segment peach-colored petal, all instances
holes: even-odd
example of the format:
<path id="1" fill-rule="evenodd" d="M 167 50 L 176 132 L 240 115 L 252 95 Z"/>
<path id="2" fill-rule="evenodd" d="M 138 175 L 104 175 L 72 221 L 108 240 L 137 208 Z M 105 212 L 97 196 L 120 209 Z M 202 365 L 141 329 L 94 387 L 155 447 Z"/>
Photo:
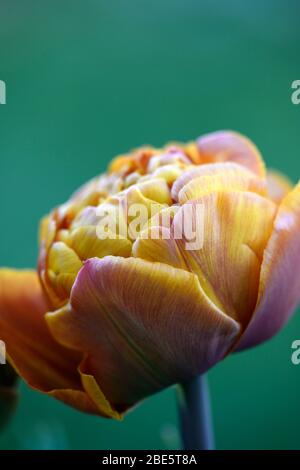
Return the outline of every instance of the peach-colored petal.
<path id="1" fill-rule="evenodd" d="M 246 137 L 238 133 L 231 131 L 218 131 L 202 136 L 197 140 L 197 144 L 200 156 L 199 157 L 201 163 L 223 162 L 230 161 L 238 163 L 246 167 L 255 173 L 260 176 L 264 176 L 265 172 L 264 164 L 261 156 L 256 146 Z"/>
<path id="2" fill-rule="evenodd" d="M 182 204 L 189 200 L 196 199 L 204 195 L 214 191 L 246 191 L 255 192 L 262 195 L 266 195 L 266 184 L 265 180 L 259 177 L 240 164 L 229 162 L 223 163 L 205 164 L 198 166 L 192 166 L 181 174 L 181 175 L 174 184 L 172 188 L 172 198 Z"/>
<path id="3" fill-rule="evenodd" d="M 293 189 L 293 185 L 289 179 L 284 175 L 274 170 L 268 170 L 266 177 L 268 190 L 268 194 L 271 199 L 278 204 L 282 201 L 282 199 Z"/>
<path id="4" fill-rule="evenodd" d="M 258 298 L 256 310 L 238 346 L 238 349 L 248 348 L 268 339 L 278 332 L 291 316 L 300 300 L 300 184 L 298 184 L 293 191 L 284 198 L 279 208 L 277 216 L 275 220 L 272 234 L 265 250 L 261 271 Z"/>
<path id="5" fill-rule="evenodd" d="M 53 334 L 62 344 L 87 353 L 83 372 L 94 377 L 102 395 L 106 397 L 113 409 L 121 412 L 145 397 L 173 383 L 187 379 L 194 375 L 205 371 L 224 356 L 239 334 L 239 324 L 216 308 L 204 294 L 195 275 L 160 263 L 151 263 L 140 259 L 109 257 L 100 260 L 95 258 L 87 261 L 79 273 L 72 290 L 70 304 L 55 312 L 47 315 L 48 323 Z M 87 391 L 94 396 L 100 392 L 95 389 Z"/>

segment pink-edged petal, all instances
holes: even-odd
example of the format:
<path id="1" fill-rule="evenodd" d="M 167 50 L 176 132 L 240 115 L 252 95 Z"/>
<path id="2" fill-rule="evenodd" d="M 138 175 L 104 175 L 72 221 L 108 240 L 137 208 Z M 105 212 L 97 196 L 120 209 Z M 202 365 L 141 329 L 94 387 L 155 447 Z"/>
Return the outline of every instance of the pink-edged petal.
<path id="1" fill-rule="evenodd" d="M 199 157 L 200 163 L 224 162 L 229 161 L 239 163 L 255 173 L 259 176 L 264 176 L 265 172 L 265 169 L 263 161 L 258 149 L 248 138 L 238 133 L 231 131 L 218 131 L 200 137 L 197 141 L 197 145 L 199 153 Z"/>
<path id="2" fill-rule="evenodd" d="M 279 204 L 286 195 L 293 189 L 293 185 L 289 179 L 284 175 L 283 175 L 277 171 L 273 170 L 268 170 L 266 177 L 268 192 L 269 197 L 275 202 Z"/>
<path id="3" fill-rule="evenodd" d="M 276 207 L 274 203 L 254 193 L 234 191 L 221 191 L 206 195 L 183 205 L 174 217 L 173 230 L 177 245 L 186 264 L 186 268 L 196 274 L 204 291 L 211 300 L 222 310 L 245 326 L 248 322 L 256 303 L 257 297 L 260 268 L 264 249 L 271 233 L 276 212 Z M 186 235 L 188 226 L 185 214 L 191 206 L 193 224 L 188 224 L 199 228 L 195 240 L 199 240 L 199 247 L 189 246 Z M 184 237 L 178 236 L 183 231 Z M 195 220 L 200 213 L 199 221 Z"/>
<path id="4" fill-rule="evenodd" d="M 196 276 L 183 270 L 174 268 L 161 263 L 154 263 L 139 259 L 113 257 L 109 256 L 102 259 L 89 259 L 79 273 L 72 290 L 70 304 L 55 312 L 47 315 L 48 324 L 55 338 L 64 345 L 84 352 L 86 356 L 83 368 L 85 373 L 94 377 L 97 385 L 115 411 L 122 411 L 147 396 L 169 385 L 189 378 L 208 369 L 225 355 L 239 335 L 239 324 L 219 311 L 205 295 Z"/>
<path id="5" fill-rule="evenodd" d="M 294 311 L 300 300 L 300 184 L 298 184 L 292 192 L 288 194 L 282 202 L 275 220 L 273 232 L 265 250 L 261 272 L 258 299 L 256 310 L 251 320 L 238 345 L 237 349 L 244 349 L 258 344 L 270 338 L 278 332 L 288 320 Z"/>
<path id="6" fill-rule="evenodd" d="M 266 195 L 266 183 L 265 179 L 258 176 L 244 166 L 233 162 L 226 162 L 222 163 L 217 163 L 205 164 L 197 166 L 192 166 L 181 174 L 172 187 L 172 198 L 182 204 L 189 200 L 196 199 L 210 192 L 217 191 L 234 191 L 232 190 L 254 192 L 262 195 Z"/>

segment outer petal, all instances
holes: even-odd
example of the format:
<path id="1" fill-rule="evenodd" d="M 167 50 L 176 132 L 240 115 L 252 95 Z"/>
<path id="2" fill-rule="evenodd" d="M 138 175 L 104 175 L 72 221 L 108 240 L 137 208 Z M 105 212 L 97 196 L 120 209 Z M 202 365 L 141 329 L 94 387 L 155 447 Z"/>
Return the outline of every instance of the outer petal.
<path id="1" fill-rule="evenodd" d="M 268 339 L 278 332 L 287 321 L 295 309 L 300 300 L 300 183 L 295 188 L 282 202 L 275 220 L 273 232 L 265 251 L 261 270 L 258 300 L 255 312 L 248 327 L 244 333 L 238 345 L 238 349 L 242 349 L 250 347 L 260 343 Z"/>
<path id="2" fill-rule="evenodd" d="M 197 142 L 199 153 L 199 163 L 224 162 L 229 161 L 239 163 L 260 176 L 264 176 L 265 172 L 264 164 L 260 154 L 256 146 L 251 141 L 241 134 L 231 131 L 218 131 L 200 137 Z"/>
<path id="3" fill-rule="evenodd" d="M 81 356 L 77 352 L 68 350 L 60 345 L 51 337 L 45 321 L 44 315 L 48 307 L 43 296 L 37 274 L 32 271 L 14 271 L 6 269 L 0 269 L 0 337 L 5 343 L 9 359 L 23 379 L 32 387 L 61 399 L 63 394 L 65 402 L 85 411 L 94 412 L 100 412 L 83 390 L 77 369 Z"/>
<path id="4" fill-rule="evenodd" d="M 160 263 L 150 263 L 143 260 L 131 258 L 126 259 L 107 256 L 100 260 L 95 258 L 87 261 L 78 275 L 72 291 L 70 304 L 54 313 L 49 313 L 47 317 L 52 333 L 62 344 L 83 351 L 87 354 L 82 370 L 87 374 L 94 376 L 97 384 L 114 408 L 122 411 L 143 398 L 173 383 L 184 380 L 206 370 L 223 357 L 231 346 L 239 332 L 239 325 L 216 308 L 204 294 L 195 275 Z"/>
<path id="5" fill-rule="evenodd" d="M 282 200 L 292 189 L 293 185 L 287 177 L 274 170 L 268 170 L 266 178 L 267 182 L 268 190 L 269 197 L 276 202 L 278 205 Z"/>

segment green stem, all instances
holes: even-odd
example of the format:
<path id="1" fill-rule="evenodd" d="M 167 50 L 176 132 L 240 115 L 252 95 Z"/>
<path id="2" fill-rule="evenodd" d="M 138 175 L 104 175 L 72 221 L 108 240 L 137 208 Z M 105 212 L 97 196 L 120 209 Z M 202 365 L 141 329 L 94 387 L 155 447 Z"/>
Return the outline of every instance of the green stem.
<path id="1" fill-rule="evenodd" d="M 201 375 L 186 383 L 179 385 L 178 400 L 179 416 L 182 441 L 184 450 L 212 450 L 214 447 L 214 441 L 210 401 L 209 392 L 207 380 L 205 376 Z"/>

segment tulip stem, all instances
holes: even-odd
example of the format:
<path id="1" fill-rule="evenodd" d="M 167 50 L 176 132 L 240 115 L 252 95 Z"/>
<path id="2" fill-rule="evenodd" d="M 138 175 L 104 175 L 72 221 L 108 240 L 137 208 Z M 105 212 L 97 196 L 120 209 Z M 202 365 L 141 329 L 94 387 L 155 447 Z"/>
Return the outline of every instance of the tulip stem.
<path id="1" fill-rule="evenodd" d="M 208 385 L 206 377 L 203 374 L 190 381 L 179 385 L 178 400 L 179 417 L 182 441 L 184 450 L 212 450 L 214 447 L 214 441 L 212 421 L 210 401 Z"/>

